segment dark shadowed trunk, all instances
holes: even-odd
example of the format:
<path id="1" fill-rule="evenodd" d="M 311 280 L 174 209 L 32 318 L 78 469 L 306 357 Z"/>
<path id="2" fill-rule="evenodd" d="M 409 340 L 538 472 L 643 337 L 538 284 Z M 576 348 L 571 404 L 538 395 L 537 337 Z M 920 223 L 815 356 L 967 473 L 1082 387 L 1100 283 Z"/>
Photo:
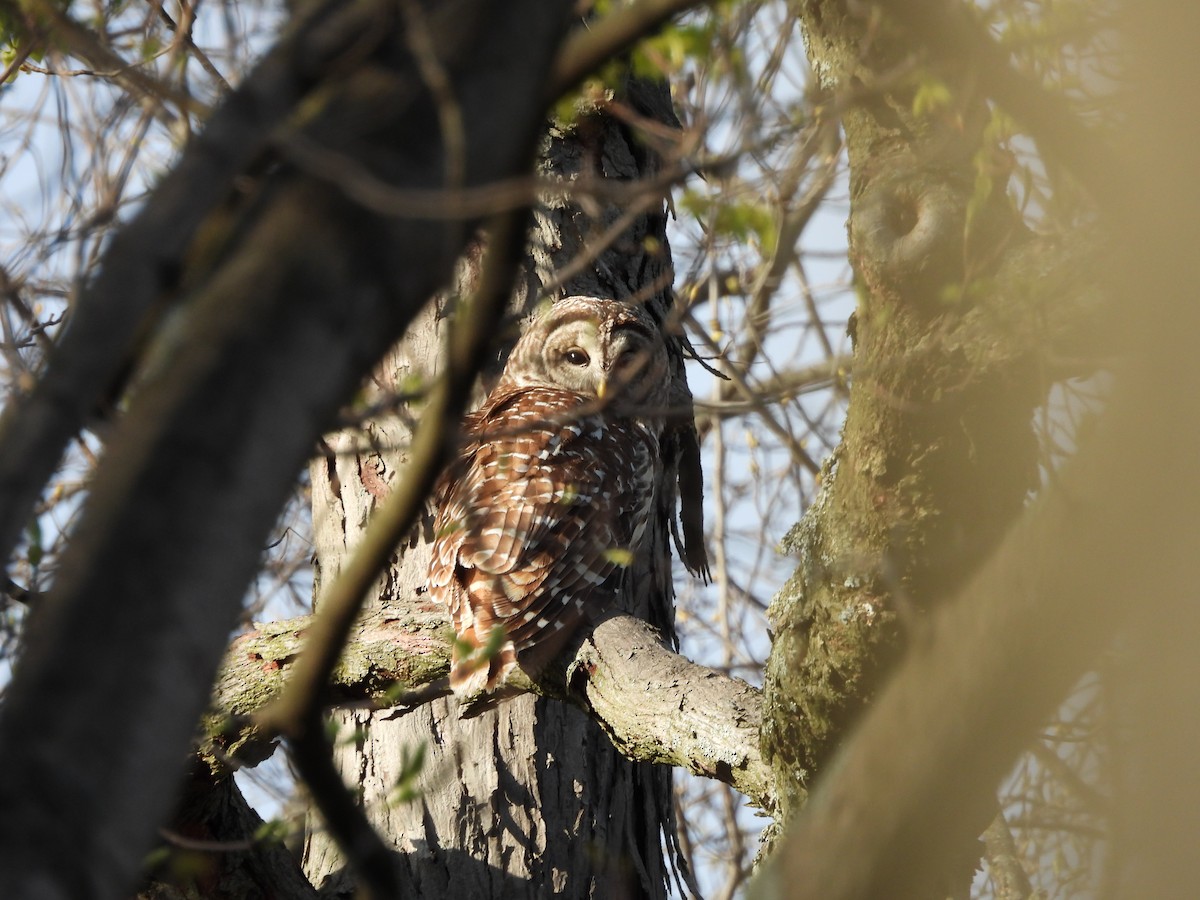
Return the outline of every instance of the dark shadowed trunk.
<path id="1" fill-rule="evenodd" d="M 356 201 L 355 178 L 400 193 L 443 188 L 449 156 L 401 14 L 394 3 L 313 4 L 224 106 L 110 246 L 99 274 L 84 285 L 71 323 L 33 390 L 5 410 L 0 432 L 0 543 L 17 540 L 64 445 L 132 368 L 136 373 L 48 598 L 31 617 L 21 661 L 0 708 L 0 892 L 5 897 L 124 897 L 136 884 L 158 827 L 169 814 L 218 665 L 275 521 L 320 433 L 432 293 L 445 285 L 471 232 L 470 223 L 381 213 Z M 420 23 L 460 104 L 458 183 L 472 188 L 524 173 L 538 134 L 548 73 L 567 24 L 567 4 L 458 1 L 404 6 Z"/>

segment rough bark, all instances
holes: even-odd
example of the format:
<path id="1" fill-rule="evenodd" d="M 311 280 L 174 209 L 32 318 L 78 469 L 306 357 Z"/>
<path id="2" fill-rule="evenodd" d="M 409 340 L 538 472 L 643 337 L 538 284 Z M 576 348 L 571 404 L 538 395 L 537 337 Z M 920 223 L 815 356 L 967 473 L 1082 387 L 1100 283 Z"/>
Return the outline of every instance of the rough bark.
<path id="1" fill-rule="evenodd" d="M 394 849 L 403 891 L 419 896 L 536 897 L 552 892 L 573 896 L 662 897 L 672 873 L 666 852 L 673 837 L 669 768 L 623 758 L 596 722 L 572 706 L 526 694 L 463 720 L 456 700 L 438 699 L 400 717 L 386 711 L 357 710 L 334 715 L 347 740 L 338 747 L 338 762 L 348 782 L 358 785 L 369 818 Z M 526 312 L 541 299 L 580 293 L 643 301 L 665 321 L 671 280 L 661 196 L 654 196 L 645 210 L 629 217 L 613 204 L 603 204 L 598 215 L 586 215 L 574 201 L 558 200 L 537 208 L 526 279 L 514 302 Z M 400 465 L 412 423 L 402 414 L 370 421 L 361 437 L 345 433 L 329 438 L 330 455 L 312 467 L 317 567 L 321 582 L 333 578 Z M 552 132 L 543 152 L 542 174 L 567 181 L 644 178 L 654 174 L 657 159 L 615 119 L 596 110 Z M 674 511 L 674 488 L 663 489 L 663 515 L 647 553 L 635 563 L 626 608 L 670 635 L 672 617 L 666 516 Z M 425 586 L 432 523 L 429 517 L 404 547 L 370 599 L 370 605 L 404 617 Z M 429 377 L 438 357 L 437 316 L 412 330 L 375 377 L 384 392 L 407 379 Z M 342 896 L 354 890 L 339 850 L 317 824 L 305 845 L 305 869 L 326 894 Z M 671 111 L 663 88 L 634 84 L 625 99 L 643 114 L 661 119 Z M 424 764 L 414 776 L 410 762 L 414 753 L 424 754 Z M 405 773 L 406 796 L 397 795 L 397 784 Z M 682 379 L 682 359 L 676 354 L 676 369 Z"/>
<path id="2" fill-rule="evenodd" d="M 201 897 L 234 900 L 270 900 L 277 897 L 292 900 L 317 900 L 317 891 L 305 878 L 291 849 L 285 844 L 279 831 L 269 832 L 259 815 L 248 805 L 228 773 L 215 777 L 201 765 L 195 765 L 188 775 L 171 825 L 160 832 L 161 843 L 147 858 L 144 874 L 145 883 L 137 900 L 194 900 Z"/>
<path id="3" fill-rule="evenodd" d="M 859 300 L 852 324 L 854 378 L 842 442 L 824 467 L 822 494 L 786 542 L 799 561 L 794 575 L 770 606 L 775 637 L 765 682 L 764 753 L 773 767 L 785 821 L 800 810 L 808 789 L 905 648 L 926 633 L 928 615 L 955 592 L 995 547 L 1020 511 L 1036 478 L 1037 448 L 1031 417 L 1048 386 L 1044 365 L 1067 330 L 1045 327 L 1065 314 L 1054 294 L 1030 275 L 1037 272 L 1071 285 L 1072 308 L 1089 302 L 1088 246 L 1063 248 L 1027 235 L 1000 181 L 982 206 L 975 200 L 982 136 L 990 112 L 969 58 L 943 46 L 917 58 L 920 43 L 887 16 L 841 0 L 820 0 L 802 7 L 808 53 L 821 87 L 840 101 L 850 164 L 851 207 L 848 230 Z M 949 109 L 918 113 L 914 98 L 922 80 L 935 77 L 952 89 Z M 963 836 L 963 857 L 951 879 L 962 890 L 978 852 L 973 840 L 989 821 L 987 815 Z M 918 58 L 916 75 L 899 73 Z"/>
<path id="4" fill-rule="evenodd" d="M 924 897 L 964 891 L 975 838 L 993 812 L 995 787 L 1037 725 L 1090 663 L 1119 617 L 1092 602 L 1101 593 L 1111 605 L 1140 582 L 1125 560 L 1162 541 L 1156 567 L 1179 546 L 1160 531 L 1144 545 L 1129 527 L 1164 497 L 1157 478 L 1147 499 L 1141 484 L 1114 498 L 1110 485 L 1136 463 L 1128 436 L 1157 445 L 1134 400 L 1106 430 L 1050 487 L 1012 535 L 1003 533 L 1023 512 L 1034 469 L 1031 412 L 1053 379 L 1088 371 L 1130 346 L 1124 327 L 1112 328 L 1115 302 L 1098 287 L 1113 280 L 1112 248 L 1098 236 L 1118 234 L 1119 215 L 1057 242 L 1025 234 L 995 189 L 992 206 L 978 207 L 979 129 L 989 99 L 1028 127 L 1045 156 L 1070 167 L 1111 213 L 1129 198 L 1120 178 L 1139 164 L 1097 166 L 1114 157 L 1074 121 L 1046 121 L 1045 110 L 1061 106 L 1008 68 L 1008 52 L 971 21 L 967 3 L 882 3 L 871 18 L 854 5 L 822 1 L 804 7 L 810 58 L 824 85 L 848 104 L 844 118 L 851 165 L 850 250 L 859 285 L 853 391 L 843 442 L 830 462 L 821 501 L 791 537 L 801 565 L 772 608 L 778 632 L 766 684 L 764 750 L 774 766 L 793 831 L 757 885 L 760 897 Z M 952 107 L 941 116 L 917 116 L 913 89 L 932 75 L 952 87 Z M 816 793 L 802 814 L 799 808 L 815 775 Z M 885 679 L 902 650 L 906 660 L 891 680 Z M 918 60 L 917 76 L 896 77 Z"/>
<path id="5" fill-rule="evenodd" d="M 599 725 L 628 760 L 669 764 L 732 785 L 761 809 L 773 809 L 772 781 L 758 750 L 761 693 L 743 681 L 695 664 L 665 648 L 659 634 L 638 618 L 617 614 L 599 625 L 580 648 L 564 674 L 582 669 L 585 676 L 557 683 L 515 685 L 580 707 Z M 449 665 L 448 619 L 443 609 L 413 605 L 402 615 L 381 608 L 362 617 L 329 686 L 331 701 L 346 706 L 370 706 L 395 717 L 448 692 L 444 681 Z M 273 752 L 278 735 L 265 732 L 254 716 L 282 689 L 302 648 L 310 617 L 272 623 L 238 638 L 231 647 L 214 693 L 213 710 L 205 729 L 212 743 L 204 755 L 215 774 L 225 773 L 233 765 L 254 765 Z"/>
<path id="6" fill-rule="evenodd" d="M 445 283 L 472 229 L 467 221 L 427 221 L 366 211 L 344 193 L 344 178 L 362 173 L 401 189 L 438 189 L 448 176 L 436 112 L 412 61 L 408 41 L 390 3 L 322 6 L 320 26 L 284 43 L 272 60 L 304 100 L 286 131 L 276 130 L 246 177 L 202 186 L 198 195 L 221 195 L 222 204 L 192 238 L 184 270 L 140 290 L 178 291 L 179 306 L 163 323 L 148 351 L 48 600 L 34 613 L 24 654 L 0 712 L 0 895 L 118 897 L 133 885 L 157 823 L 163 821 L 221 655 L 276 515 L 317 437 L 428 296 Z M 465 129 L 460 172 L 466 186 L 510 178 L 526 171 L 535 144 L 543 84 L 566 21 L 568 4 L 463 2 L 433 5 L 428 19 L 461 107 Z M 363 162 L 362 170 L 311 165 L 303 150 L 315 147 Z M 120 303 L 102 288 L 86 303 Z M 203 144 L 189 152 L 204 155 L 215 149 Z"/>
<path id="7" fill-rule="evenodd" d="M 1196 590 L 1194 572 L 1198 541 L 1200 422 L 1195 401 L 1200 385 L 1200 359 L 1194 348 L 1200 313 L 1194 298 L 1200 264 L 1192 248 L 1200 226 L 1200 186 L 1192 156 L 1200 131 L 1195 117 L 1172 115 L 1200 71 L 1192 37 L 1200 25 L 1200 10 L 1190 4 L 1162 2 L 1127 7 L 1124 37 L 1130 52 L 1121 132 L 1105 149 L 1112 166 L 1095 181 L 1099 224 L 1113 233 L 1113 252 L 1100 271 L 1116 298 L 1093 328 L 1121 351 L 1111 362 L 1112 390 L 1073 457 L 1056 472 L 994 554 L 956 600 L 935 615 L 927 639 L 908 657 L 824 780 L 758 887 L 757 897 L 872 898 L 929 896 L 925 885 L 941 864 L 939 854 L 975 822 L 1013 761 L 1072 685 L 1092 668 L 1100 670 L 1112 719 L 1112 831 L 1105 850 L 1108 878 L 1100 895 L 1125 898 L 1189 896 L 1200 877 L 1194 839 L 1200 826 L 1200 783 L 1191 771 L 1197 736 Z"/>

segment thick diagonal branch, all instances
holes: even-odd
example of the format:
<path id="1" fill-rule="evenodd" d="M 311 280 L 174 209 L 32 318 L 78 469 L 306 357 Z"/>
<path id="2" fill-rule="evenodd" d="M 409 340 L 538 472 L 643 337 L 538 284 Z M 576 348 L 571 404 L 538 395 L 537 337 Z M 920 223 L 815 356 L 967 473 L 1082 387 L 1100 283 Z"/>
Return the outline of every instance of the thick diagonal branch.
<path id="1" fill-rule="evenodd" d="M 341 193 L 330 170 L 304 170 L 284 161 L 246 173 L 200 235 L 170 232 L 172 249 L 194 250 L 176 284 L 179 304 L 156 333 L 46 602 L 31 618 L 28 643 L 0 716 L 0 895 L 122 897 L 135 880 L 158 823 L 165 819 L 195 725 L 270 530 L 318 436 L 427 299 L 446 283 L 477 223 L 375 216 Z M 287 40 L 228 102 L 239 110 L 280 70 L 316 81 L 301 107 L 279 100 L 271 109 L 291 110 L 289 130 L 343 158 L 368 160 L 375 175 L 399 188 L 442 188 L 446 169 L 435 109 L 424 97 L 402 32 L 386 3 L 354 4 L 367 19 L 338 17 L 336 5 L 308 37 L 322 46 Z M 440 50 L 462 102 L 468 148 L 465 183 L 474 186 L 527 172 L 541 123 L 540 90 L 569 16 L 569 4 L 457 1 L 433 5 Z M 39 393 L 24 409 L 44 412 L 33 444 L 6 418 L 0 477 L 5 514 L 20 520 L 29 500 L 20 463 L 36 451 L 55 455 L 89 406 L 74 376 Z M 100 320 L 78 315 L 70 330 L 107 348 L 87 364 L 75 358 L 70 371 L 95 373 L 88 386 L 111 384 L 107 310 L 119 308 L 122 329 L 145 310 L 126 306 L 114 282 L 97 278 L 98 292 L 82 301 Z M 115 270 L 128 263 L 132 289 L 152 307 L 164 277 L 158 266 L 135 266 L 119 238 L 110 249 Z M 178 170 L 186 174 L 219 148 L 202 143 L 186 152 Z M 160 244 L 141 222 L 124 234 L 150 256 Z M 172 208 L 194 225 L 199 219 L 187 198 L 171 192 L 161 213 Z M 336 75 L 306 68 L 351 45 Z M 294 101 L 295 81 L 285 78 L 280 91 Z M 268 137 L 281 147 L 289 136 L 278 129 Z M 220 148 L 244 162 L 244 147 Z M 58 850 L 73 847 L 67 866 Z"/>
<path id="2" fill-rule="evenodd" d="M 586 709 L 609 735 L 616 747 L 630 759 L 675 765 L 733 786 L 763 810 L 774 806 L 770 777 L 758 749 L 761 693 L 744 682 L 696 664 L 666 649 L 652 629 L 639 619 L 621 614 L 602 622 L 580 648 L 569 670 L 575 672 L 570 690 L 555 694 Z M 398 617 L 383 609 L 362 618 L 332 679 L 331 694 L 341 703 L 369 703 L 384 708 L 405 702 L 406 691 L 429 685 L 447 676 L 451 635 L 448 618 L 439 608 L 430 606 Z M 268 624 L 236 640 L 229 650 L 215 693 L 209 727 L 211 764 L 231 756 L 253 763 L 268 753 L 275 735 L 263 732 L 253 717 L 285 684 L 301 652 L 309 617 Z"/>

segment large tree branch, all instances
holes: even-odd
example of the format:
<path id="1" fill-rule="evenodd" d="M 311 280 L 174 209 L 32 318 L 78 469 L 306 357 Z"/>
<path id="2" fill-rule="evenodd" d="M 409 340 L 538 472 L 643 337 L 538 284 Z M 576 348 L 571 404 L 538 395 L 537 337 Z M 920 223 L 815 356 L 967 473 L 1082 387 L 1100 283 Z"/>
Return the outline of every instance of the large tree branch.
<path id="1" fill-rule="evenodd" d="M 600 623 L 577 652 L 570 666 L 570 685 L 539 689 L 588 710 L 626 758 L 675 765 L 731 785 L 764 810 L 774 809 L 771 781 L 758 749 L 761 693 L 744 682 L 691 662 L 665 648 L 651 627 L 637 618 L 619 614 Z M 440 608 L 428 605 L 399 617 L 384 609 L 362 617 L 332 677 L 331 694 L 340 703 L 369 703 L 402 711 L 414 692 L 419 702 L 431 695 L 414 689 L 433 684 L 448 674 L 451 632 L 448 618 Z M 298 662 L 311 616 L 261 626 L 259 630 L 240 637 L 231 645 L 214 694 L 207 753 L 211 765 L 222 767 L 232 758 L 253 764 L 270 752 L 275 735 L 255 716 L 284 686 Z"/>
<path id="2" fill-rule="evenodd" d="M 697 664 L 666 649 L 649 625 L 633 617 L 619 616 L 599 624 L 577 656 L 573 668 L 587 672 L 583 691 L 585 706 L 608 733 L 614 744 L 627 758 L 677 765 L 695 774 L 720 780 L 746 795 L 755 806 L 768 811 L 774 810 L 773 783 L 758 746 L 761 717 L 761 692 L 745 682 Z"/>
<path id="3" fill-rule="evenodd" d="M 1031 234 L 999 184 L 982 204 L 972 200 L 991 111 L 970 57 L 937 58 L 933 71 L 953 88 L 953 115 L 927 116 L 913 103 L 918 80 L 894 78 L 897 65 L 914 58 L 912 42 L 897 29 L 879 27 L 865 6 L 840 0 L 816 0 L 801 6 L 810 58 L 821 82 L 840 103 L 851 169 L 850 254 L 859 288 L 852 326 L 854 379 L 841 444 L 826 463 L 821 495 L 786 541 L 799 560 L 794 576 L 773 601 L 770 612 L 775 636 L 765 684 L 764 749 L 776 772 L 784 817 L 802 808 L 807 789 L 878 689 L 912 636 L 911 627 L 956 593 L 1001 541 L 1037 483 L 1038 449 L 1033 416 L 1054 380 L 1096 366 L 1094 330 L 1081 326 L 1105 301 L 1097 276 L 1098 240 L 1073 233 L 1071 244 Z M 960 867 L 948 879 L 969 880 L 975 838 L 990 818 L 986 813 L 976 827 L 965 829 Z"/>
<path id="4" fill-rule="evenodd" d="M 1196 516 L 1200 495 L 1193 468 L 1200 449 L 1200 421 L 1192 410 L 1200 379 L 1190 341 L 1161 332 L 1151 351 L 1143 347 L 1138 367 L 1123 366 L 1110 408 L 1084 448 L 1046 487 L 1041 498 L 908 657 L 805 810 L 759 887 L 759 898 L 927 897 L 948 845 L 973 831 L 994 800 L 995 788 L 1036 729 L 1131 613 L 1166 622 L 1195 618 L 1179 604 L 1194 604 L 1191 571 L 1198 551 Z M 1177 302 L 1139 308 L 1136 314 L 1190 336 L 1199 328 L 1189 287 L 1148 276 L 1154 267 L 1129 264 L 1148 281 L 1138 285 L 1139 298 L 1166 296 Z"/>
<path id="5" fill-rule="evenodd" d="M 87 285 L 33 392 L 8 405 L 0 422 L 0 557 L 7 559 L 69 440 L 85 426 L 88 418 L 114 399 L 121 373 L 134 365 L 140 333 L 149 332 L 166 307 L 178 299 L 189 253 L 202 222 L 227 198 L 234 179 L 265 154 L 271 134 L 295 109 L 300 100 L 351 51 L 372 20 L 367 6 L 349 6 L 335 12 L 331 3 L 299 22 L 238 89 L 229 95 L 135 217 L 115 234 L 99 271 Z"/>
<path id="6" fill-rule="evenodd" d="M 103 462 L 47 603 L 34 612 L 27 647 L 0 716 L 0 895 L 118 897 L 130 888 L 157 825 L 166 815 L 188 743 L 271 527 L 316 439 L 421 306 L 446 280 L 475 226 L 471 221 L 432 222 L 373 215 L 344 196 L 322 171 L 300 171 L 285 161 L 248 172 L 196 243 L 178 283 L 181 307 L 163 322 Z M 340 155 L 367 160 L 375 175 L 401 188 L 444 187 L 447 163 L 435 104 L 427 96 L 390 3 L 364 3 L 346 19 L 333 10 L 309 42 L 285 42 L 266 70 L 309 74 L 312 63 L 328 62 L 329 45 L 343 48 L 288 122 L 289 130 Z M 458 1 L 431 5 L 429 17 L 465 121 L 466 186 L 520 175 L 529 167 L 543 111 L 539 92 L 569 16 L 570 3 Z M 152 305 L 164 273 L 142 264 L 137 287 Z M 68 413 L 49 432 L 66 437 L 87 405 L 71 394 Z M 80 339 L 104 342 L 108 321 L 93 321 Z M 86 304 L 100 310 L 123 302 L 103 291 Z M 229 102 L 254 96 L 257 74 Z M 29 477 L 0 467 L 0 485 Z M 30 445 L 18 441 L 10 461 L 29 457 Z M 144 252 L 153 256 L 156 235 L 144 235 Z M 50 439 L 42 449 L 53 455 L 62 443 Z M 63 866 L 62 847 L 72 847 L 71 865 Z M 244 161 L 244 147 L 229 147 L 228 154 Z M 270 137 L 285 146 L 289 135 L 276 130 Z M 102 382 L 111 356 L 95 371 Z"/>

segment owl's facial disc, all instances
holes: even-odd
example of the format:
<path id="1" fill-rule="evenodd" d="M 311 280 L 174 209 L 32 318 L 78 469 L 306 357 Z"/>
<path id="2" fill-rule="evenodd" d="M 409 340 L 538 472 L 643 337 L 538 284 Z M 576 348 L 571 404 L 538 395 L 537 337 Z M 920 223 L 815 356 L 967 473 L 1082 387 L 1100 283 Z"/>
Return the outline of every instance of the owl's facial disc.
<path id="1" fill-rule="evenodd" d="M 638 373 L 648 361 L 654 346 L 653 337 L 641 329 L 623 328 L 614 332 L 608 366 L 611 378 L 623 378 L 627 381 Z"/>
<path id="2" fill-rule="evenodd" d="M 604 397 L 633 408 L 665 390 L 664 377 L 668 376 L 664 345 L 655 325 L 640 311 L 616 302 L 584 297 L 570 297 L 558 302 L 530 325 L 514 350 L 504 376 L 508 383 L 521 386 L 552 385 L 593 397 Z"/>
<path id="3" fill-rule="evenodd" d="M 587 318 L 563 324 L 551 332 L 542 351 L 542 364 L 543 374 L 549 382 L 586 394 L 594 395 L 602 375 L 602 343 L 597 325 Z"/>

